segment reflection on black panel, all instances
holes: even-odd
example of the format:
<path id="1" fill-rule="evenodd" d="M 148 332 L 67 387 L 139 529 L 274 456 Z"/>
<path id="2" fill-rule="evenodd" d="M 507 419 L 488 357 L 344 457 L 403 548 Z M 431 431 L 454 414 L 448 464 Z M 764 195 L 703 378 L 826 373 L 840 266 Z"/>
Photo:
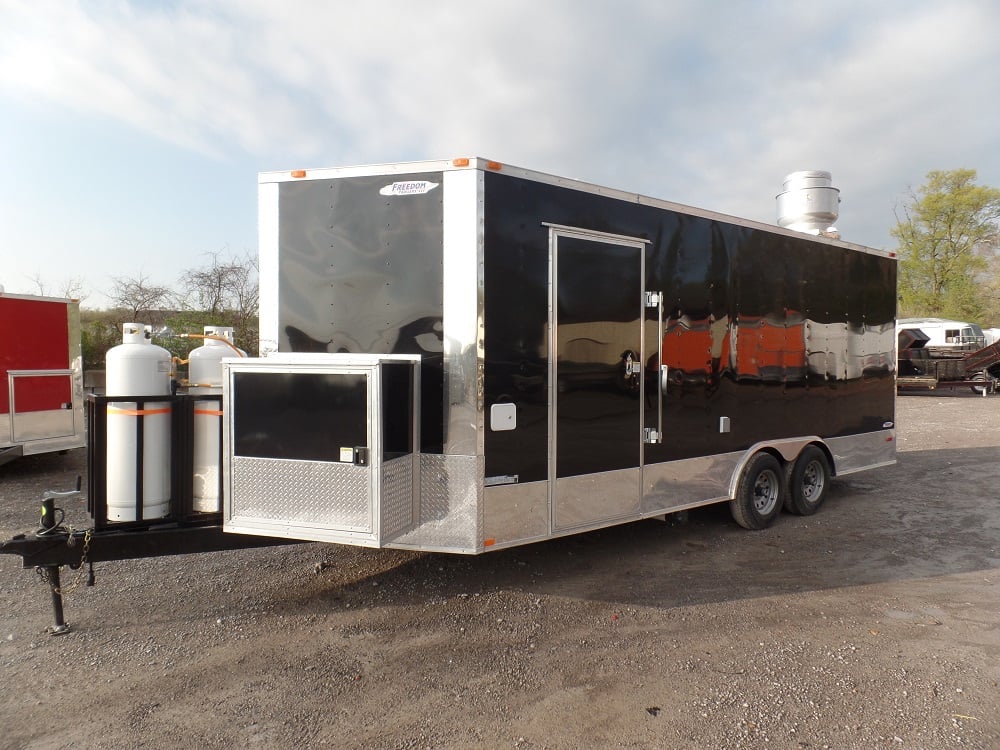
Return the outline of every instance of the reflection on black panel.
<path id="1" fill-rule="evenodd" d="M 516 402 L 519 428 L 509 431 L 485 431 L 486 476 L 517 475 L 522 482 L 548 479 L 548 400 L 558 402 L 558 476 L 574 465 L 624 466 L 620 433 L 613 431 L 604 439 L 594 430 L 586 443 L 562 418 L 577 416 L 579 427 L 601 399 L 611 400 L 610 388 L 601 393 L 596 384 L 609 381 L 610 361 L 596 368 L 590 355 L 557 363 L 558 382 L 548 383 L 548 229 L 543 222 L 646 239 L 644 290 L 663 292 L 665 332 L 662 341 L 656 342 L 657 309 L 645 310 L 645 350 L 639 353 L 646 371 L 643 427 L 658 425 L 659 360 L 670 369 L 663 396 L 663 443 L 644 446 L 646 464 L 745 450 L 759 440 L 818 434 L 829 437 L 876 431 L 893 420 L 893 357 L 896 260 L 819 242 L 676 211 L 490 172 L 484 174 L 486 200 L 484 234 L 485 404 Z M 559 276 L 560 298 L 559 324 L 572 326 L 581 309 L 606 306 L 610 297 L 624 301 L 633 297 L 616 268 L 595 270 L 596 279 L 572 278 L 586 272 L 587 265 L 566 269 L 560 240 Z M 586 354 L 587 340 L 605 341 L 605 331 L 590 323 L 587 330 L 560 330 L 560 340 L 579 339 L 574 348 Z M 732 424 L 729 432 L 718 431 L 723 416 Z M 614 313 L 607 321 L 629 320 Z M 624 343 L 617 356 L 635 345 Z"/>
<path id="2" fill-rule="evenodd" d="M 272 373 L 241 373 L 234 373 L 233 395 L 234 433 L 234 454 L 240 456 L 325 461 L 339 461 L 341 448 L 368 447 L 367 429 L 368 395 L 367 376 L 359 374 Z"/>
<path id="3" fill-rule="evenodd" d="M 413 367 L 408 364 L 397 364 L 383 363 L 381 368 L 382 386 L 382 423 L 383 459 L 388 460 L 413 453 Z"/>
<path id="4" fill-rule="evenodd" d="M 287 182 L 280 184 L 279 351 L 301 352 L 416 354 L 421 355 L 421 436 L 423 453 L 441 453 L 446 442 L 443 397 L 443 177 L 441 173 L 348 176 L 334 179 Z M 393 183 L 426 183 L 427 192 L 398 194 L 390 190 Z"/>
<path id="5" fill-rule="evenodd" d="M 558 281 L 557 286 L 558 328 L 556 334 L 557 376 L 557 476 L 562 477 L 634 467 L 639 465 L 640 405 L 640 370 L 641 302 L 641 255 L 638 249 L 597 242 L 561 237 L 558 242 Z"/>

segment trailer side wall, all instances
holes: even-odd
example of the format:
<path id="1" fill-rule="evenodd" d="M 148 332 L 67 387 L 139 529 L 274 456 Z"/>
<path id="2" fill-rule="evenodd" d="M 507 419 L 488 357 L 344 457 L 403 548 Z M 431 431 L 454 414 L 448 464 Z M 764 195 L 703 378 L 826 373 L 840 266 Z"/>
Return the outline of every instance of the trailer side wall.
<path id="1" fill-rule="evenodd" d="M 515 401 L 519 427 L 512 431 L 485 431 L 486 477 L 517 477 L 521 483 L 548 479 L 549 426 L 546 417 L 551 389 L 588 388 L 592 398 L 610 402 L 631 397 L 615 384 L 619 352 L 610 347 L 604 354 L 605 379 L 587 383 L 550 383 L 546 344 L 550 277 L 548 223 L 647 239 L 645 289 L 664 292 L 668 333 L 662 342 L 664 363 L 673 364 L 665 395 L 663 443 L 644 447 L 646 464 L 744 451 L 756 442 L 808 435 L 830 438 L 881 430 L 894 419 L 893 357 L 895 286 L 895 260 L 807 238 L 798 238 L 500 174 L 487 173 L 485 217 L 485 409 L 498 402 Z M 562 439 L 573 441 L 560 460 L 560 474 L 595 471 L 595 452 L 585 446 L 601 446 L 607 421 L 587 418 L 582 399 L 576 428 Z M 618 272 L 610 262 L 598 280 L 581 285 L 591 304 L 630 286 L 634 263 L 623 261 Z M 614 320 L 584 317 L 573 337 L 597 343 L 607 339 Z M 605 470 L 638 467 L 639 455 L 604 447 Z M 658 362 L 654 336 L 645 337 L 651 342 L 641 356 L 647 370 Z M 650 395 L 656 385 L 647 379 L 646 425 L 655 423 Z M 581 256 L 580 274 L 587 274 L 590 260 Z M 719 432 L 722 417 L 727 418 L 731 431 Z"/>

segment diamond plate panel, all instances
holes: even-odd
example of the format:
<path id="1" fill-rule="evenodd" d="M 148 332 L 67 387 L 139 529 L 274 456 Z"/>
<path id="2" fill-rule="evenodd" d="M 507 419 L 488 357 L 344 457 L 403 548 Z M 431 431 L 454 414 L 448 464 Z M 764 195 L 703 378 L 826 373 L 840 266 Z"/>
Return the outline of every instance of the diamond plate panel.
<path id="1" fill-rule="evenodd" d="M 420 459 L 420 496 L 418 522 L 414 528 L 396 539 L 395 544 L 435 550 L 454 551 L 477 551 L 481 545 L 483 521 L 482 488 L 481 479 L 484 469 L 483 457 L 433 455 L 421 454 Z"/>
<path id="2" fill-rule="evenodd" d="M 413 521 L 413 508 L 414 504 L 413 487 L 414 456 L 410 455 L 385 462 L 381 470 L 380 521 L 380 540 L 384 541 L 392 538 L 411 525 Z"/>
<path id="3" fill-rule="evenodd" d="M 371 533 L 373 520 L 370 475 L 370 468 L 348 464 L 243 457 L 235 456 L 231 460 L 232 518 L 244 520 L 266 522 L 273 521 L 322 526 L 330 528 Z"/>

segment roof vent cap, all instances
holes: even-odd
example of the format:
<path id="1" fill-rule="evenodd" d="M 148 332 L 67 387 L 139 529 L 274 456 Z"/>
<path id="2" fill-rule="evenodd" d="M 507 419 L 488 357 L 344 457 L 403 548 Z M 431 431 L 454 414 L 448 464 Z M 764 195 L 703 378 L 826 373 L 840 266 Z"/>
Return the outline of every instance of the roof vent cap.
<path id="1" fill-rule="evenodd" d="M 783 192 L 777 195 L 777 221 L 780 226 L 796 231 L 817 235 L 839 238 L 839 233 L 834 225 L 839 215 L 840 191 L 832 185 L 831 175 L 828 171 L 808 170 L 794 172 L 786 176 L 783 185 Z"/>

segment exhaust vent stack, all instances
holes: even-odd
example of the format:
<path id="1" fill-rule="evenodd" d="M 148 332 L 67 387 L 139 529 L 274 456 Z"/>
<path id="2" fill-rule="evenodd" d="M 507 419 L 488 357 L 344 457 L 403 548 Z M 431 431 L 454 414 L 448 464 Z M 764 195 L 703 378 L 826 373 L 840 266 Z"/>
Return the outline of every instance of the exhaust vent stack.
<path id="1" fill-rule="evenodd" d="M 833 187 L 831 173 L 824 171 L 813 170 L 793 172 L 785 178 L 782 192 L 776 196 L 777 203 L 778 225 L 795 231 L 835 238 L 839 238 L 839 232 L 834 225 L 839 215 L 839 189 Z"/>

